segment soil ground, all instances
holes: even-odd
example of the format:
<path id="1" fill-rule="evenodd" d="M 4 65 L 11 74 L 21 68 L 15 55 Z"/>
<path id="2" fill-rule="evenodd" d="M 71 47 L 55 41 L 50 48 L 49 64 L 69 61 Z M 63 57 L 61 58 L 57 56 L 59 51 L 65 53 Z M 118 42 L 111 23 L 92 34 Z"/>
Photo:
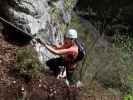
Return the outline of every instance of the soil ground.
<path id="1" fill-rule="evenodd" d="M 52 75 L 48 72 L 49 73 L 41 73 L 39 77 L 35 79 L 31 79 L 29 82 L 25 81 L 25 79 L 20 76 L 17 75 L 14 69 L 15 67 L 16 56 L 16 52 L 17 48 L 22 48 L 9 42 L 5 39 L 1 33 L 0 34 L 0 100 L 122 100 L 119 98 L 117 99 L 117 97 L 101 97 L 101 95 L 108 95 L 106 94 L 110 95 L 110 93 L 108 94 L 108 91 L 104 88 L 97 84 L 93 84 L 95 85 L 93 90 L 95 90 L 95 92 L 94 96 L 89 95 L 88 93 L 84 94 L 80 93 L 83 92 L 78 89 L 69 89 L 66 85 L 63 80 L 58 80 Z M 91 88 L 90 91 L 92 90 Z"/>
<path id="2" fill-rule="evenodd" d="M 17 75 L 14 69 L 15 68 L 16 54 L 16 49 L 20 47 L 10 43 L 9 41 L 8 43 L 0 32 L 0 100 L 72 100 L 77 98 L 77 94 L 78 94 L 75 89 L 70 90 L 62 80 L 58 80 L 53 76 L 49 74 L 51 73 L 43 74 L 45 73 L 40 74 L 39 78 L 33 79 L 29 80 L 31 81 L 26 82 L 25 79 Z"/>

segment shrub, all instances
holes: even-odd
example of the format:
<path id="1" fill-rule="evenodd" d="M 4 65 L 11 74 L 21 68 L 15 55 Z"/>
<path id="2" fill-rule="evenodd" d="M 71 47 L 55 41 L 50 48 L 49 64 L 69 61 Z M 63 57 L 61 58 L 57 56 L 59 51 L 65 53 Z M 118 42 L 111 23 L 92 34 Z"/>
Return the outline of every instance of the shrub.
<path id="1" fill-rule="evenodd" d="M 128 90 L 125 91 L 128 91 L 130 93 L 132 93 L 133 91 L 133 73 L 132 75 L 133 67 L 133 51 L 132 53 L 133 49 L 133 38 L 129 33 L 123 34 L 125 33 L 118 33 L 114 36 L 115 38 L 115 47 L 118 47 L 119 48 L 120 56 L 120 60 L 122 64 L 126 66 L 128 70 L 127 71 L 127 82 Z"/>
<path id="2" fill-rule="evenodd" d="M 99 41 L 97 41 L 92 40 L 92 38 L 89 33 L 94 31 L 90 31 L 87 25 L 83 25 L 85 24 L 80 22 L 80 18 L 77 18 L 75 15 L 73 19 L 72 17 L 72 22 L 70 27 L 73 27 L 77 29 L 79 34 L 77 35 L 81 38 L 85 40 L 84 41 L 86 46 L 87 53 L 85 58 L 82 62 L 78 67 L 77 72 L 79 76 L 86 86 L 85 85 L 85 90 L 86 92 L 90 92 L 92 88 L 91 86 L 95 80 L 99 83 L 106 88 L 111 88 L 115 89 L 117 93 L 126 93 L 130 90 L 127 90 L 131 87 L 127 84 L 129 84 L 128 75 L 129 77 L 129 72 L 131 73 L 133 69 L 132 67 L 133 65 L 133 59 L 132 53 L 131 38 L 127 40 L 121 39 L 126 42 L 124 44 L 119 42 L 118 41 L 119 45 L 120 46 L 116 45 L 116 41 L 114 47 L 110 42 L 110 46 L 107 46 L 102 43 L 101 47 L 99 42 L 98 44 Z M 101 40 L 100 41 L 104 42 L 106 41 Z M 126 48 L 126 44 L 128 49 L 124 49 Z M 117 36 L 116 39 L 119 39 Z M 120 45 L 124 45 L 123 47 Z M 93 34 L 95 33 L 90 33 Z M 111 90 L 110 92 L 112 92 Z M 102 46 L 103 45 L 105 46 Z M 131 84 L 131 81 L 130 82 Z"/>
<path id="3" fill-rule="evenodd" d="M 133 100 L 133 94 L 129 94 L 125 96 L 123 100 Z"/>
<path id="4" fill-rule="evenodd" d="M 22 76 L 26 76 L 32 78 L 37 77 L 38 73 L 42 70 L 42 66 L 38 58 L 37 52 L 31 47 L 26 47 L 18 49 L 17 48 L 16 59 L 16 68 L 18 72 L 18 74 Z"/>

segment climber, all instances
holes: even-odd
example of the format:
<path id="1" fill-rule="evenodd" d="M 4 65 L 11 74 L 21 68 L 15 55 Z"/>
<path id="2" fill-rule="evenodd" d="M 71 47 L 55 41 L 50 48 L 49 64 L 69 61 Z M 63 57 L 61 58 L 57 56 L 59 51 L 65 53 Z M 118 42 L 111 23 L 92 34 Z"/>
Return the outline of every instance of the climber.
<path id="1" fill-rule="evenodd" d="M 74 75 L 74 70 L 76 67 L 76 62 L 73 62 L 76 58 L 78 55 L 78 47 L 75 42 L 75 41 L 77 38 L 77 31 L 74 29 L 69 29 L 67 33 L 64 36 L 64 43 L 61 45 L 59 45 L 51 46 L 43 42 L 39 39 L 37 39 L 38 42 L 46 47 L 49 51 L 53 53 L 54 54 L 62 56 L 60 57 L 51 59 L 46 62 L 46 64 L 50 69 L 51 70 L 54 72 L 54 76 L 55 74 L 57 77 L 60 72 L 60 68 L 58 67 L 63 66 L 65 66 L 66 70 L 66 72 L 67 84 L 71 85 L 75 84 L 76 80 L 73 78 L 75 78 Z"/>

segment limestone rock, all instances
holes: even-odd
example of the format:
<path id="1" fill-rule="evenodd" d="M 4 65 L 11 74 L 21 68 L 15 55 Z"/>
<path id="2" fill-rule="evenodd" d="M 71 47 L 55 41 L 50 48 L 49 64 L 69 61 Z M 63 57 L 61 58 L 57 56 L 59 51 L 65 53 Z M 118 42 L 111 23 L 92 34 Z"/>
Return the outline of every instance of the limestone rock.
<path id="1" fill-rule="evenodd" d="M 71 13 L 73 8 L 76 3 L 76 0 L 3 0 L 5 1 L 1 0 L 0 1 L 1 14 L 4 15 L 6 19 L 14 24 L 18 27 L 27 32 L 31 34 L 37 34 L 37 36 L 41 38 L 41 39 L 50 43 L 62 42 L 63 36 L 64 31 L 65 33 L 66 27 L 66 23 L 67 25 L 70 21 L 71 17 Z M 35 48 L 38 52 L 40 56 L 39 57 L 42 62 L 43 62 L 52 57 L 54 57 L 54 55 L 50 53 L 43 47 L 37 43 Z"/>

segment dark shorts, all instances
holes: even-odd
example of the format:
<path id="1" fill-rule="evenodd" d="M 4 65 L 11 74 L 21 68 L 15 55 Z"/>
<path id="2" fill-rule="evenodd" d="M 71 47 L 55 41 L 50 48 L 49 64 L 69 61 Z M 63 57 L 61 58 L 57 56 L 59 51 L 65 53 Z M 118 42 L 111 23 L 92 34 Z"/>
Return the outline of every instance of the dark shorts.
<path id="1" fill-rule="evenodd" d="M 55 75 L 58 75 L 60 71 L 61 67 L 65 67 L 66 66 L 63 58 L 61 57 L 57 58 L 54 58 L 47 61 L 46 64 L 50 69 L 51 70 L 53 71 Z"/>
<path id="2" fill-rule="evenodd" d="M 68 62 L 65 62 L 63 58 L 64 57 L 57 57 L 59 58 L 54 58 L 47 61 L 46 64 L 50 69 L 51 70 L 56 71 L 56 72 L 60 71 L 61 66 L 62 67 L 65 67 L 67 71 L 73 71 L 74 69 L 75 68 L 69 67 L 73 65 Z"/>
<path id="3" fill-rule="evenodd" d="M 50 69 L 51 70 L 53 71 L 55 76 L 56 76 L 60 73 L 61 69 L 61 67 L 65 67 L 66 69 L 67 78 L 69 81 L 69 82 L 73 84 L 74 83 L 76 78 L 75 77 L 73 71 L 74 73 L 74 69 L 72 69 L 72 70 L 67 68 L 68 64 L 69 63 L 65 63 L 63 57 L 58 57 L 60 58 L 54 58 L 47 61 L 46 64 Z"/>

